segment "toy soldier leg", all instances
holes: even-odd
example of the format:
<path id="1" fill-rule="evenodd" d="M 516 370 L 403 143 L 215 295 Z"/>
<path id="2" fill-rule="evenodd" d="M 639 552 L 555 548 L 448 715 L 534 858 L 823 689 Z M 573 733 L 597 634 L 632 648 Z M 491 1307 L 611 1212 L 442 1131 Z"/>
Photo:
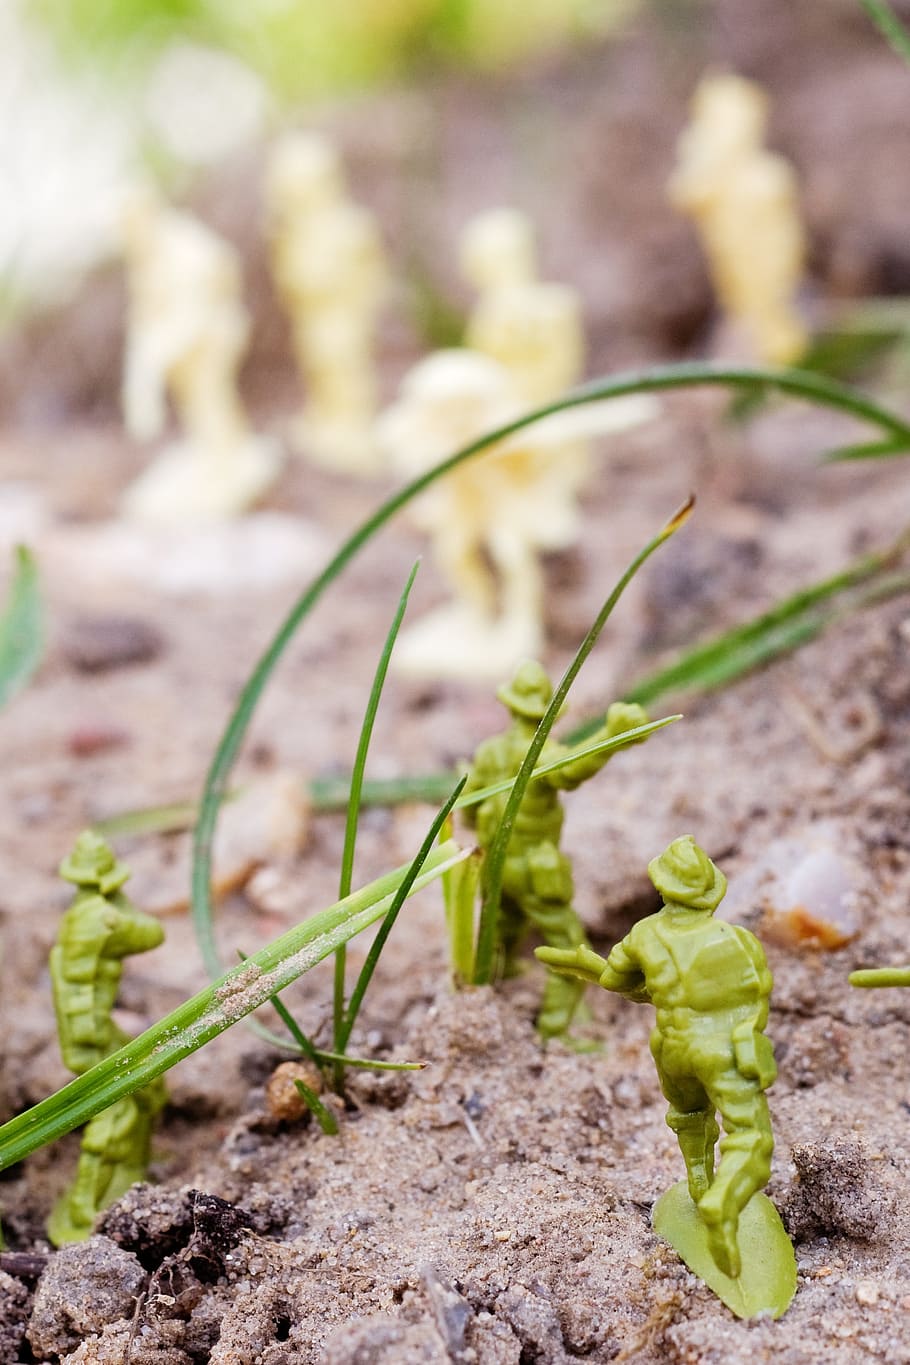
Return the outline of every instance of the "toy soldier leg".
<path id="1" fill-rule="evenodd" d="M 714 1168 L 714 1149 L 720 1132 L 715 1115 L 715 1107 L 701 1082 L 692 1074 L 689 1050 L 685 1040 L 668 1040 L 656 1030 L 652 1033 L 651 1047 L 662 1091 L 669 1104 L 665 1122 L 676 1135 L 686 1167 L 690 1197 L 697 1203 L 711 1186 Z"/>
<path id="2" fill-rule="evenodd" d="M 528 924 L 519 904 L 505 893 L 501 899 L 498 914 L 497 936 L 502 954 L 502 974 L 507 977 L 516 975 L 518 970 L 518 959 L 522 943 L 527 934 Z"/>
<path id="3" fill-rule="evenodd" d="M 455 517 L 446 516 L 437 525 L 434 532 L 434 549 L 440 569 L 460 597 L 482 615 L 493 616 L 496 604 L 495 584 L 473 529 L 468 532 L 458 524 Z"/>
<path id="4" fill-rule="evenodd" d="M 712 1101 L 720 1112 L 724 1130 L 720 1145 L 720 1161 L 709 1191 L 699 1200 L 699 1211 L 709 1227 L 709 1245 L 720 1268 L 734 1277 L 740 1272 L 740 1259 L 736 1236 L 740 1214 L 754 1194 L 765 1186 L 770 1175 L 773 1138 L 767 1102 L 756 1081 L 744 1078 L 732 1065 L 708 1086 Z"/>
<path id="5" fill-rule="evenodd" d="M 588 984 L 579 978 L 563 976 L 549 970 L 536 1023 L 538 1031 L 545 1039 L 566 1034 Z M 527 919 L 539 932 L 546 946 L 558 948 L 575 948 L 588 943 L 584 929 L 571 903 L 562 901 L 545 901 L 531 896 L 524 906 Z"/>
<path id="6" fill-rule="evenodd" d="M 194 352 L 172 370 L 171 379 L 175 405 L 188 436 L 201 451 L 228 451 L 245 432 L 246 420 L 237 396 L 235 378 L 239 352 L 232 338 L 221 339 L 213 337 L 201 340 Z"/>
<path id="7" fill-rule="evenodd" d="M 136 1181 L 144 1178 L 153 1116 L 144 1113 L 133 1096 L 127 1096 L 90 1120 L 83 1134 L 75 1180 L 55 1206 L 48 1224 L 49 1233 L 55 1245 L 88 1237 L 98 1212 L 118 1198 Z"/>

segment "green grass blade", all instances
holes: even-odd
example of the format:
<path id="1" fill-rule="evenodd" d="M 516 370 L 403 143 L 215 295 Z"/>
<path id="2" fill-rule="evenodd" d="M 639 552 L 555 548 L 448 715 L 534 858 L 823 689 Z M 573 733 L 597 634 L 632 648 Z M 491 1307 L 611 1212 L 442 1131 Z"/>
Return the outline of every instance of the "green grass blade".
<path id="1" fill-rule="evenodd" d="M 361 793 L 361 805 L 392 806 L 417 801 L 439 804 L 444 801 L 458 775 L 454 769 L 430 774 L 382 779 L 365 779 Z M 350 785 L 349 776 L 314 778 L 308 786 L 313 809 L 320 812 L 340 811 L 347 808 Z"/>
<path id="2" fill-rule="evenodd" d="M 616 751 L 629 746 L 676 721 L 682 719 L 681 712 L 628 730 L 614 736 L 583 747 L 574 747 L 562 757 L 536 767 L 530 775 L 529 782 L 545 775 L 584 757 L 601 753 Z M 455 809 L 462 809 L 480 803 L 513 787 L 518 777 L 513 777 L 480 789 L 475 789 L 455 802 Z M 598 728 L 604 723 L 601 716 L 595 723 Z"/>
<path id="3" fill-rule="evenodd" d="M 910 65 L 910 32 L 906 29 L 885 0 L 861 0 L 864 9 L 897 55 Z"/>
<path id="4" fill-rule="evenodd" d="M 878 442 L 859 443 L 839 448 L 826 454 L 823 458 L 826 463 L 847 462 L 906 455 L 906 449 L 900 441 L 886 440 Z"/>
<path id="5" fill-rule="evenodd" d="M 339 1131 L 339 1126 L 335 1117 L 320 1100 L 315 1092 L 302 1081 L 295 1077 L 294 1083 L 296 1090 L 318 1123 L 323 1133 L 332 1136 L 337 1135 Z"/>
<path id="6" fill-rule="evenodd" d="M 338 1054 L 317 1049 L 317 1056 L 321 1062 L 329 1062 L 340 1061 L 347 1067 L 370 1070 L 412 1072 L 426 1069 L 429 1063 L 425 1061 L 394 1061 L 353 1056 L 346 1054 Z"/>
<path id="7" fill-rule="evenodd" d="M 479 848 L 474 848 L 467 860 L 443 876 L 442 880 L 451 969 L 456 985 L 463 986 L 472 982 L 474 973 L 475 929 L 475 910 L 480 883 L 483 854 Z"/>
<path id="8" fill-rule="evenodd" d="M 413 566 L 400 597 L 395 614 L 384 643 L 374 676 L 360 732 L 353 770 L 351 775 L 347 803 L 347 814 L 339 884 L 339 898 L 344 898 L 351 891 L 358 819 L 366 760 L 380 700 L 393 650 L 406 610 L 411 590 L 420 564 L 419 559 Z"/>
<path id="9" fill-rule="evenodd" d="M 906 533 L 882 551 L 860 557 L 835 574 L 782 600 L 768 611 L 689 650 L 671 664 L 648 675 L 623 692 L 623 699 L 647 706 L 666 694 L 701 693 L 726 684 L 811 640 L 848 609 L 905 590 L 906 578 L 889 572 L 910 546 L 910 536 Z M 570 744 L 581 743 L 599 728 L 600 720 L 595 718 L 575 728 L 565 739 Z"/>
<path id="10" fill-rule="evenodd" d="M 540 754 L 577 674 L 593 648 L 600 633 L 629 582 L 654 551 L 671 537 L 689 519 L 695 500 L 690 498 L 630 563 L 607 598 L 554 692 L 550 703 L 537 729 L 513 784 L 494 838 L 487 852 L 484 873 L 484 892 L 478 930 L 474 977 L 475 984 L 486 984 L 492 979 L 496 942 L 496 931 L 505 859 L 516 816 Z"/>
<path id="11" fill-rule="evenodd" d="M 270 1003 L 287 1029 L 299 1052 L 318 1068 L 320 1065 L 315 1048 L 311 1041 L 299 1026 L 290 1011 L 277 994 L 270 998 Z M 273 1034 L 269 1030 L 262 1028 L 260 1035 L 268 1041 L 276 1042 L 281 1047 L 285 1046 L 284 1040 Z M 238 955 L 242 962 L 248 960 L 248 954 L 238 949 Z"/>
<path id="12" fill-rule="evenodd" d="M 117 1100 L 146 1085 L 286 988 L 289 984 L 387 912 L 409 867 L 405 865 L 370 883 L 344 900 L 316 914 L 242 962 L 122 1048 L 50 1097 L 0 1127 L 0 1169 L 4 1169 L 85 1122 Z M 432 850 L 410 891 L 416 892 L 468 855 L 450 841 Z"/>
<path id="13" fill-rule="evenodd" d="M 503 439 L 528 427 L 545 416 L 632 393 L 657 392 L 704 385 L 743 389 L 762 383 L 784 394 L 822 405 L 868 422 L 910 450 L 910 424 L 861 393 L 818 375 L 799 371 L 721 366 L 693 362 L 625 373 L 610 379 L 593 381 L 557 401 L 530 412 L 477 439 L 416 478 L 392 495 L 354 532 L 298 598 L 250 674 L 219 743 L 205 781 L 195 833 L 192 881 L 192 906 L 195 931 L 205 965 L 213 977 L 221 970 L 215 939 L 210 891 L 212 848 L 219 807 L 227 789 L 229 778 L 262 692 L 297 629 L 330 586 L 375 534 L 413 499 L 447 473 Z"/>
<path id="14" fill-rule="evenodd" d="M 28 549 L 19 545 L 15 551 L 15 567 L 6 607 L 0 619 L 0 707 L 24 687 L 39 665 L 44 649 L 44 615 L 40 595 L 36 561 Z"/>
<path id="15" fill-rule="evenodd" d="M 453 808 L 467 780 L 466 774 L 457 784 L 446 802 L 436 815 L 424 840 L 402 881 L 376 935 L 360 972 L 345 1015 L 337 1046 L 345 1050 L 358 1015 L 364 997 L 386 942 L 415 878 L 417 877 Z"/>
<path id="16" fill-rule="evenodd" d="M 419 566 L 419 559 L 413 566 L 400 597 L 399 602 L 380 655 L 362 722 L 350 785 L 339 884 L 339 899 L 346 897 L 351 889 L 356 839 L 365 766 L 376 716 L 392 653 L 406 610 L 410 594 Z M 341 945 L 335 955 L 333 986 L 333 1044 L 336 1052 L 343 1053 L 345 1049 L 345 997 L 346 947 Z M 333 1084 L 337 1094 L 343 1087 L 343 1065 L 337 1062 L 333 1069 Z"/>

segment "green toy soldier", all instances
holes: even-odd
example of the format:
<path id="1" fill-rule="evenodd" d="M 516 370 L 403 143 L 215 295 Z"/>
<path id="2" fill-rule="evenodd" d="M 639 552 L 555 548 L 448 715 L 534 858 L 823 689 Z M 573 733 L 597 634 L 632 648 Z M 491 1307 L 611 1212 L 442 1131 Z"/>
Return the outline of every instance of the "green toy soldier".
<path id="1" fill-rule="evenodd" d="M 61 864 L 60 875 L 79 889 L 62 920 L 57 942 L 49 957 L 61 1050 L 65 1064 L 79 1076 L 129 1041 L 112 1017 L 125 957 L 157 947 L 164 939 L 162 924 L 133 905 L 121 890 L 130 873 L 101 837 L 87 830 L 80 835 L 71 854 Z M 47 1227 L 52 1241 L 59 1245 L 89 1236 L 96 1213 L 146 1174 L 153 1123 L 167 1096 L 161 1079 L 118 1102 L 92 1119 L 84 1131 L 75 1181 L 56 1203 Z"/>
<path id="2" fill-rule="evenodd" d="M 740 1216 L 769 1178 L 773 1139 L 765 1091 L 777 1076 L 772 1046 L 764 1033 L 772 982 L 762 946 L 747 929 L 712 919 L 726 889 L 726 878 L 689 835 L 674 840 L 662 855 L 650 862 L 648 873 L 665 902 L 660 911 L 638 922 L 605 959 L 585 946 L 569 949 L 540 948 L 537 955 L 550 967 L 656 1007 L 656 1024 L 649 1040 L 662 1090 L 669 1103 L 667 1123 L 677 1136 L 687 1172 L 688 1205 L 676 1197 L 661 1226 L 658 1203 L 653 1225 L 710 1284 L 712 1278 L 689 1255 L 692 1224 L 700 1221 L 711 1259 L 728 1282 L 741 1276 Z M 768 1212 L 756 1205 L 766 1243 L 772 1243 L 781 1277 L 775 1302 L 748 1300 L 749 1311 L 785 1309 L 795 1287 L 795 1262 L 788 1294 L 793 1253 L 773 1206 L 766 1200 Z M 719 1133 L 717 1111 L 723 1123 L 719 1166 L 714 1171 L 714 1149 Z M 729 1305 L 739 1312 L 739 1299 Z"/>
<path id="3" fill-rule="evenodd" d="M 505 973 L 514 971 L 521 941 L 532 926 L 549 946 L 570 950 L 587 944 L 586 934 L 573 905 L 574 888 L 570 861 L 558 848 L 564 819 L 559 790 L 572 790 L 597 773 L 613 754 L 609 752 L 582 756 L 530 782 L 519 809 L 507 849 L 499 910 L 498 939 Z M 515 777 L 554 692 L 550 680 L 541 664 L 529 661 L 520 666 L 513 680 L 498 689 L 497 696 L 511 712 L 512 724 L 506 731 L 483 742 L 475 753 L 463 795 Z M 544 1040 L 566 1034 L 586 986 L 580 981 L 549 973 L 536 1025 Z M 467 823 L 475 829 L 479 848 L 486 854 L 494 838 L 509 796 L 507 790 L 464 810 Z M 591 744 L 648 723 L 648 716 L 639 705 L 615 703 L 609 708 L 603 728 L 589 739 Z M 572 752 L 557 741 L 548 740 L 541 751 L 540 764 L 550 763 Z"/>

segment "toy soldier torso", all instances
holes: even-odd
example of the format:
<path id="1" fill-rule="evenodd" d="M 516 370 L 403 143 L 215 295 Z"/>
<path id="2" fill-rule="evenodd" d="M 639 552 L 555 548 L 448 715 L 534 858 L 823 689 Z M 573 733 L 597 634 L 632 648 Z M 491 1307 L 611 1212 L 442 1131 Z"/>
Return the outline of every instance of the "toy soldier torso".
<path id="1" fill-rule="evenodd" d="M 511 374 L 524 400 L 533 403 L 545 402 L 575 383 L 583 366 L 583 343 L 579 301 L 575 292 L 566 286 L 534 282 L 495 289 L 478 304 L 468 328 L 467 344 L 499 361 Z"/>
<path id="2" fill-rule="evenodd" d="M 515 820 L 508 850 L 508 857 L 520 856 L 526 847 L 548 841 L 558 845 L 564 819 L 564 813 L 556 790 L 545 781 L 539 779 L 529 783 Z M 488 786 L 515 776 L 523 762 L 529 743 L 527 736 L 512 730 L 486 741 L 477 751 L 473 769 L 477 785 Z M 510 794 L 505 791 L 480 804 L 477 820 L 478 841 L 482 849 L 488 848 L 494 837 Z M 547 742 L 538 761 L 538 766 L 556 756 L 561 747 Z"/>
<path id="3" fill-rule="evenodd" d="M 729 1027 L 730 1018 L 766 1010 L 772 982 L 761 945 L 753 935 L 741 927 L 713 919 L 709 914 L 684 910 L 668 912 L 666 908 L 636 924 L 627 939 L 629 954 L 640 966 L 650 998 L 657 1010 L 657 1027 L 689 1030 L 695 1026 Z"/>
<path id="4" fill-rule="evenodd" d="M 368 213 L 355 204 L 329 205 L 306 215 L 277 240 L 275 250 L 276 272 L 282 289 L 310 307 L 339 305 L 344 308 L 373 307 L 381 299 L 386 280 L 386 270 L 382 247 L 375 224 Z"/>

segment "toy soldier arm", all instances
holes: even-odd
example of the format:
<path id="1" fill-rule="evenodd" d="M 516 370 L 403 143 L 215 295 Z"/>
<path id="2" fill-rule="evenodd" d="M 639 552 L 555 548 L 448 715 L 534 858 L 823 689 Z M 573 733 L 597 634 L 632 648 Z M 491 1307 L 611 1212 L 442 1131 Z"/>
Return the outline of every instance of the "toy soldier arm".
<path id="1" fill-rule="evenodd" d="M 607 960 L 585 944 L 571 949 L 541 947 L 535 948 L 535 956 L 551 970 L 562 976 L 572 977 L 593 983 L 599 983 L 602 973 L 607 967 Z"/>
<path id="2" fill-rule="evenodd" d="M 545 780 L 556 788 L 572 790 L 594 775 L 606 764 L 616 751 L 612 750 L 605 752 L 588 754 L 566 763 L 546 776 Z M 591 743 L 615 737 L 627 731 L 648 723 L 649 718 L 645 710 L 640 705 L 615 702 L 609 707 L 603 726 L 586 742 Z M 557 757 L 556 747 L 548 747 L 546 753 L 547 759 Z M 630 744 L 643 742 L 646 737 L 632 740 Z M 571 752 L 563 746 L 558 746 L 564 754 Z"/>
<path id="3" fill-rule="evenodd" d="M 740 1022 L 733 1028 L 732 1039 L 737 1069 L 744 1078 L 756 1081 L 761 1089 L 767 1089 L 776 1078 L 777 1070 L 772 1044 L 763 1031 L 767 1018 L 767 1003 L 773 983 L 761 943 L 748 931 L 740 927 L 738 936 L 745 947 L 758 978 L 759 1002 L 753 1017 Z"/>
<path id="4" fill-rule="evenodd" d="M 633 1000 L 648 1002 L 650 998 L 644 984 L 644 976 L 634 960 L 629 954 L 624 942 L 614 947 L 606 959 L 585 944 L 571 949 L 562 949 L 543 947 L 535 949 L 535 956 L 552 970 L 561 975 L 576 977 L 585 981 L 595 983 Z"/>
<path id="5" fill-rule="evenodd" d="M 615 945 L 609 954 L 598 982 L 605 989 L 615 992 L 631 1000 L 643 1003 L 650 1003 L 650 996 L 645 984 L 645 978 L 636 956 L 632 951 L 628 937 Z"/>

